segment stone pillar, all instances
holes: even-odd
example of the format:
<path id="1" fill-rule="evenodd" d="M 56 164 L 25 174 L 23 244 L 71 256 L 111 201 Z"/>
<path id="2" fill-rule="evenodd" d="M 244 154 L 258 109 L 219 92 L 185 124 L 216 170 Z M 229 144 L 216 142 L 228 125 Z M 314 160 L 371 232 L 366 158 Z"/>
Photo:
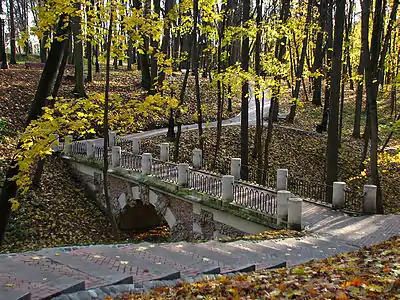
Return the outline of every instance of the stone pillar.
<path id="1" fill-rule="evenodd" d="M 150 153 L 143 153 L 142 156 L 142 173 L 146 175 L 151 174 L 152 166 L 152 154 Z"/>
<path id="2" fill-rule="evenodd" d="M 71 154 L 72 152 L 72 147 L 73 139 L 72 135 L 68 135 L 64 137 L 64 150 L 63 152 L 67 155 Z"/>
<path id="3" fill-rule="evenodd" d="M 193 167 L 196 169 L 201 169 L 202 167 L 202 150 L 200 149 L 194 149 L 193 152 Z"/>
<path id="4" fill-rule="evenodd" d="M 87 152 L 87 158 L 90 159 L 94 158 L 95 156 L 95 141 L 91 140 L 87 140 L 86 142 Z"/>
<path id="5" fill-rule="evenodd" d="M 113 146 L 112 149 L 112 154 L 111 165 L 113 168 L 116 167 L 120 167 L 121 165 L 122 150 L 121 147 L 117 146 Z"/>
<path id="6" fill-rule="evenodd" d="M 224 175 L 226 176 L 222 176 L 222 200 L 229 202 L 233 201 L 234 191 L 234 176 L 230 175 Z"/>
<path id="7" fill-rule="evenodd" d="M 291 229 L 301 231 L 302 229 L 302 206 L 303 200 L 299 198 L 289 198 L 288 203 L 288 228 Z"/>
<path id="8" fill-rule="evenodd" d="M 109 145 L 110 147 L 115 146 L 116 142 L 117 134 L 115 132 L 111 131 L 109 131 Z"/>
<path id="9" fill-rule="evenodd" d="M 52 138 L 53 142 L 52 141 L 51 147 L 53 152 L 58 152 L 59 150 L 59 135 L 57 134 L 52 134 Z"/>
<path id="10" fill-rule="evenodd" d="M 234 176 L 235 180 L 237 180 L 241 179 L 241 159 L 239 158 L 231 158 L 231 175 Z"/>
<path id="11" fill-rule="evenodd" d="M 178 164 L 177 169 L 178 167 L 178 185 L 183 186 L 188 186 L 189 176 L 189 164 L 185 164 Z"/>
<path id="12" fill-rule="evenodd" d="M 160 160 L 165 162 L 169 161 L 170 154 L 169 153 L 169 143 L 161 143 L 160 146 Z"/>
<path id="13" fill-rule="evenodd" d="M 288 218 L 288 201 L 291 195 L 290 191 L 282 190 L 277 192 L 277 224 L 278 226 L 282 224 L 283 222 L 281 221 L 287 222 Z"/>
<path id="14" fill-rule="evenodd" d="M 277 191 L 282 190 L 287 190 L 288 188 L 288 169 L 278 169 L 277 172 L 277 185 L 276 187 Z"/>
<path id="15" fill-rule="evenodd" d="M 138 138 L 133 138 L 132 141 L 132 150 L 133 154 L 138 155 L 140 154 L 140 139 Z"/>
<path id="16" fill-rule="evenodd" d="M 345 204 L 345 193 L 346 183 L 342 182 L 335 182 L 333 183 L 333 187 L 332 204 L 333 208 L 343 208 Z"/>
<path id="17" fill-rule="evenodd" d="M 377 190 L 377 186 L 373 185 L 364 185 L 364 190 L 363 188 L 364 193 L 363 204 L 363 212 L 366 213 L 376 213 Z"/>

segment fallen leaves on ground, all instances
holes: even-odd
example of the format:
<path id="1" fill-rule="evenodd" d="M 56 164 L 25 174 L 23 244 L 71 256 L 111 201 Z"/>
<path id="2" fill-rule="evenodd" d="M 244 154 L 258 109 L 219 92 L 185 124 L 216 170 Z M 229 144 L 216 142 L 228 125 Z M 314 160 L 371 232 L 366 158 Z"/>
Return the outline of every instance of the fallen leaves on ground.
<path id="1" fill-rule="evenodd" d="M 119 300 L 136 299 L 299 299 L 339 299 L 343 300 L 350 299 L 399 299 L 400 289 L 400 237 L 396 236 L 385 242 L 357 251 L 339 255 L 323 260 L 315 261 L 293 267 L 261 272 L 242 274 L 230 277 L 223 276 L 215 280 L 204 280 L 190 284 L 185 282 L 173 287 L 162 287 L 156 288 L 144 294 L 123 295 L 115 298 Z"/>

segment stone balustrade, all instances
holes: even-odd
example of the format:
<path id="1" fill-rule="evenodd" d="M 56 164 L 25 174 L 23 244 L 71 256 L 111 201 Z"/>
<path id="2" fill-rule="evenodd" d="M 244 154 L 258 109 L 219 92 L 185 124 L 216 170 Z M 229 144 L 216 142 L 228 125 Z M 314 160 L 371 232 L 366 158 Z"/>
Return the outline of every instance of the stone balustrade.
<path id="1" fill-rule="evenodd" d="M 170 147 L 169 143 L 160 143 L 160 159 L 156 161 L 158 165 L 163 164 L 169 164 L 169 172 L 175 172 L 173 181 L 179 186 L 193 188 L 205 193 L 209 193 L 212 189 L 211 195 L 220 197 L 225 202 L 235 202 L 241 189 L 237 189 L 237 183 L 246 182 L 241 179 L 241 169 L 242 167 L 240 158 L 231 158 L 230 169 L 230 174 L 226 175 L 216 175 L 202 171 L 203 165 L 203 152 L 199 149 L 194 149 L 192 156 L 192 170 L 188 164 L 177 164 L 169 163 L 170 157 Z M 276 209 L 269 213 L 275 215 L 279 226 L 286 226 L 297 230 L 302 228 L 302 206 L 303 200 L 289 191 L 289 173 L 288 169 L 278 169 L 276 172 L 276 181 L 275 192 L 270 191 L 270 193 L 275 193 L 276 198 L 272 200 Z M 78 155 L 83 156 L 90 160 L 96 157 L 96 151 L 102 151 L 102 139 L 81 141 L 73 142 L 72 136 L 65 136 L 64 141 L 63 154 L 68 156 L 71 155 Z M 139 170 L 146 175 L 152 175 L 154 161 L 151 153 L 144 153 L 140 155 L 140 139 L 135 138 L 128 141 L 131 151 L 129 155 L 133 155 L 141 159 L 141 167 Z M 332 201 L 331 206 L 336 209 L 344 209 L 346 206 L 346 194 L 348 191 L 344 182 L 334 182 L 332 189 Z M 376 186 L 370 185 L 365 185 L 362 196 L 363 213 L 376 213 L 376 195 L 377 191 Z M 111 148 L 111 161 L 109 165 L 113 168 L 122 167 L 122 155 L 123 151 L 121 146 L 116 146 L 118 139 L 115 133 L 111 132 L 109 136 Z M 249 190 L 247 195 L 252 195 L 251 192 L 262 188 L 256 185 L 249 184 L 245 187 L 241 187 Z M 53 151 L 60 149 L 59 145 L 59 137 L 55 135 L 55 140 L 52 146 Z M 189 176 L 190 172 L 200 172 L 197 177 Z M 212 187 L 205 188 L 201 185 L 205 182 Z M 266 201 L 264 197 L 259 197 L 258 202 Z M 217 177 L 213 180 L 210 180 L 211 177 Z M 197 180 L 199 183 L 192 183 Z M 169 179 L 164 177 L 161 179 Z"/>

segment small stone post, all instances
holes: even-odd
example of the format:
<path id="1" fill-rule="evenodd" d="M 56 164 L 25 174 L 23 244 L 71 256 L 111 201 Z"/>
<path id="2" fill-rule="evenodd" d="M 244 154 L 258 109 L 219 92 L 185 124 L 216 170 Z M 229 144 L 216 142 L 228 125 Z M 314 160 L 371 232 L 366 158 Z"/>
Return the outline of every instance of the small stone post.
<path id="1" fill-rule="evenodd" d="M 116 167 L 120 167 L 121 165 L 122 150 L 121 147 L 117 146 L 113 146 L 112 149 L 112 154 L 111 165 L 113 168 Z"/>
<path id="2" fill-rule="evenodd" d="M 58 152 L 59 150 L 59 135 L 57 134 L 53 134 L 52 137 L 53 140 L 52 145 L 51 147 L 53 152 Z"/>
<path id="3" fill-rule="evenodd" d="M 142 156 L 142 173 L 146 175 L 151 174 L 152 166 L 152 154 L 150 153 L 143 153 Z"/>
<path id="4" fill-rule="evenodd" d="M 241 179 L 241 159 L 239 158 L 231 158 L 231 175 L 234 176 L 235 180 L 237 180 Z"/>
<path id="5" fill-rule="evenodd" d="M 200 149 L 194 149 L 193 152 L 193 167 L 196 169 L 201 169 L 202 167 L 202 150 Z"/>
<path id="6" fill-rule="evenodd" d="M 132 139 L 132 150 L 133 154 L 138 155 L 140 154 L 140 139 L 136 138 Z"/>
<path id="7" fill-rule="evenodd" d="M 377 186 L 373 185 L 364 185 L 364 190 L 363 188 L 364 193 L 363 204 L 363 212 L 365 213 L 369 213 L 371 214 L 376 213 L 377 190 Z"/>
<path id="8" fill-rule="evenodd" d="M 87 158 L 90 159 L 94 158 L 95 156 L 95 141 L 91 140 L 87 140 L 86 142 L 87 152 Z"/>
<path id="9" fill-rule="evenodd" d="M 178 164 L 177 169 L 178 167 L 178 185 L 183 186 L 188 186 L 189 176 L 189 164 L 185 164 Z"/>
<path id="10" fill-rule="evenodd" d="M 234 176 L 230 175 L 224 175 L 226 176 L 222 176 L 222 200 L 229 202 L 233 201 L 234 191 Z"/>
<path id="11" fill-rule="evenodd" d="M 115 146 L 117 135 L 115 132 L 111 131 L 109 131 L 109 145 L 110 147 Z"/>
<path id="12" fill-rule="evenodd" d="M 277 191 L 282 190 L 287 190 L 288 188 L 288 169 L 278 169 L 277 172 L 277 185 L 276 187 Z"/>
<path id="13" fill-rule="evenodd" d="M 291 229 L 301 231 L 302 229 L 302 206 L 303 200 L 299 198 L 289 198 L 288 203 L 288 228 Z"/>
<path id="14" fill-rule="evenodd" d="M 66 137 L 65 135 L 64 142 L 64 150 L 63 152 L 67 155 L 71 154 L 72 152 L 72 145 L 73 139 L 72 135 L 67 135 Z"/>
<path id="15" fill-rule="evenodd" d="M 343 208 L 345 204 L 345 193 L 346 183 L 342 182 L 335 182 L 333 183 L 333 187 L 332 204 L 333 208 Z"/>
<path id="16" fill-rule="evenodd" d="M 282 190 L 277 192 L 277 224 L 278 226 L 282 224 L 283 222 L 281 221 L 287 222 L 288 218 L 288 201 L 291 195 L 290 191 Z"/>
<path id="17" fill-rule="evenodd" d="M 161 143 L 160 146 L 160 160 L 165 162 L 169 161 L 170 154 L 169 153 L 169 143 Z"/>

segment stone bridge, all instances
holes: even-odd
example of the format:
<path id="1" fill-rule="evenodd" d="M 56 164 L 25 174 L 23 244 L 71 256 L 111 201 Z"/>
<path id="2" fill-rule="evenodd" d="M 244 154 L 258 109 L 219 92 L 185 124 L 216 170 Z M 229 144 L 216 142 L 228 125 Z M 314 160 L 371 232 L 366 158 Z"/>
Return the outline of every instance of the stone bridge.
<path id="1" fill-rule="evenodd" d="M 115 133 L 110 133 L 110 146 L 107 154 L 110 162 L 108 187 L 113 213 L 121 230 L 143 230 L 157 225 L 164 221 L 169 225 L 174 240 L 210 239 L 222 236 L 241 236 L 247 234 L 256 234 L 271 229 L 287 227 L 293 229 L 302 230 L 312 216 L 307 214 L 317 205 L 325 204 L 306 201 L 288 191 L 288 186 L 297 191 L 307 189 L 325 196 L 325 191 L 311 187 L 306 187 L 300 182 L 293 181 L 288 185 L 288 169 L 278 169 L 275 178 L 269 182 L 275 188 L 268 188 L 241 180 L 241 159 L 231 158 L 230 175 L 222 175 L 203 170 L 202 152 L 198 149 L 194 150 L 191 164 L 178 164 L 169 162 L 169 143 L 160 144 L 160 157 L 155 159 L 151 153 L 140 153 L 140 140 L 118 138 Z M 86 191 L 104 211 L 106 209 L 103 184 L 103 139 L 72 142 L 72 137 L 67 136 L 61 144 L 57 142 L 54 146 L 54 150 L 62 152 L 63 159 L 67 160 L 79 179 L 85 184 Z M 340 209 L 348 199 L 344 183 L 336 182 L 333 188 L 333 197 L 331 207 Z M 363 197 L 364 212 L 374 212 L 376 200 L 376 187 L 365 185 Z"/>

